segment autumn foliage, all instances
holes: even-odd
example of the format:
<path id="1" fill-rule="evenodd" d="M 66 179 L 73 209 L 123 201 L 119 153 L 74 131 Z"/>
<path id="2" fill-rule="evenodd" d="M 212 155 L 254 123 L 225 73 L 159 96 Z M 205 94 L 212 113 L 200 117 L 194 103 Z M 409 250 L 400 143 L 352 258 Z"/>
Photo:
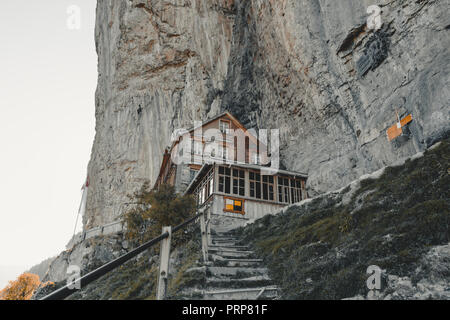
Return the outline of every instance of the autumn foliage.
<path id="1" fill-rule="evenodd" d="M 40 287 L 44 287 L 53 283 L 50 282 L 42 283 L 38 275 L 33 274 L 29 273 L 24 273 L 19 276 L 17 280 L 13 281 L 10 281 L 8 285 L 4 289 L 0 291 L 0 300 L 30 300 L 36 290 Z"/>

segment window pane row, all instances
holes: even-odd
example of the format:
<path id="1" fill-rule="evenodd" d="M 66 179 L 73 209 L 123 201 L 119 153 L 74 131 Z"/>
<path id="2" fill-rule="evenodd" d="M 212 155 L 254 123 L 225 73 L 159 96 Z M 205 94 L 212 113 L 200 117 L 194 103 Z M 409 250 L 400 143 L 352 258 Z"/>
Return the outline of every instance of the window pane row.
<path id="1" fill-rule="evenodd" d="M 295 203 L 302 200 L 302 185 L 301 180 L 287 177 L 277 177 L 277 190 L 275 184 L 275 176 L 263 175 L 255 171 L 249 171 L 249 190 L 247 195 L 245 188 L 246 183 L 245 178 L 245 170 L 237 169 L 232 169 L 228 167 L 219 166 L 218 170 L 219 175 L 218 186 L 218 191 L 222 193 L 241 196 L 249 196 L 252 198 L 270 201 L 277 201 L 281 203 Z M 208 190 L 206 190 L 205 198 L 209 196 Z M 211 177 L 208 181 L 212 181 Z M 208 189 L 212 190 L 212 186 Z"/>
<path id="2" fill-rule="evenodd" d="M 241 196 L 245 196 L 245 170 L 235 169 L 231 170 L 230 168 L 220 166 L 219 169 L 219 192 L 230 194 L 240 195 Z"/>
<path id="3" fill-rule="evenodd" d="M 301 181 L 297 179 L 292 179 L 288 178 L 278 177 L 278 201 L 285 203 L 294 203 L 298 202 L 302 200 L 301 185 Z"/>
<path id="4" fill-rule="evenodd" d="M 256 172 L 249 172 L 250 190 L 250 197 L 254 197 L 254 198 L 273 201 L 274 199 L 274 176 L 262 175 Z"/>

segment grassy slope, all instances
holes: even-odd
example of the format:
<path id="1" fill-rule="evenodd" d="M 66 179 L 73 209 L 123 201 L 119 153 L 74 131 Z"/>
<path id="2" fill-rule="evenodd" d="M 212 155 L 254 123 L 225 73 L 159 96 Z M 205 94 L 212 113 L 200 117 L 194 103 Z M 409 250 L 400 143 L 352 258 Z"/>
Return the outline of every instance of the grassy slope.
<path id="1" fill-rule="evenodd" d="M 307 205 L 290 207 L 284 212 L 275 216 L 268 216 L 240 231 L 247 240 L 251 242 L 268 264 L 272 276 L 283 289 L 283 299 L 339 299 L 367 293 L 366 280 L 368 276 L 365 271 L 369 265 L 377 265 L 391 274 L 405 276 L 415 269 L 421 257 L 432 246 L 449 243 L 450 239 L 449 231 L 450 225 L 450 142 L 446 140 L 432 150 L 427 151 L 423 157 L 415 160 L 409 160 L 402 166 L 387 168 L 381 178 L 363 180 L 359 189 L 353 194 L 349 203 L 345 205 L 341 202 L 343 196 L 351 188 L 347 188 L 339 194 L 329 195 L 315 199 Z"/>

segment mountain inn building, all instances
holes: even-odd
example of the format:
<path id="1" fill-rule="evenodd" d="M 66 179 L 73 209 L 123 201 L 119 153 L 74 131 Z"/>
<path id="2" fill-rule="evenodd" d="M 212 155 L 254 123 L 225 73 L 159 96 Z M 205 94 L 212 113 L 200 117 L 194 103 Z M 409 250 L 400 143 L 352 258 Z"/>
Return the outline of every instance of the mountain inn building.
<path id="1" fill-rule="evenodd" d="M 271 168 L 271 159 L 268 146 L 267 139 L 258 139 L 258 135 L 253 130 L 248 130 L 235 118 L 230 113 L 226 112 L 179 134 L 170 147 L 165 152 L 158 177 L 154 187 L 156 190 L 163 184 L 173 185 L 178 193 L 194 194 L 199 208 L 207 207 L 211 214 L 220 219 L 220 223 L 226 229 L 242 225 L 248 220 L 255 219 L 276 211 L 289 204 L 298 202 L 307 198 L 306 186 L 307 174 Z"/>

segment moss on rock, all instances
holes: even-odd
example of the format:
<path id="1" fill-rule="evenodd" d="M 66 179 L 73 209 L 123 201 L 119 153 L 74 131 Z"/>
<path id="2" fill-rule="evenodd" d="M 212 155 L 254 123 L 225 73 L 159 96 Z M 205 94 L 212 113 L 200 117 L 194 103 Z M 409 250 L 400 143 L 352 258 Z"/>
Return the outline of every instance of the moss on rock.
<path id="1" fill-rule="evenodd" d="M 450 239 L 450 196 L 449 191 L 450 143 L 447 139 L 431 150 L 426 151 L 422 157 L 407 161 L 402 165 L 386 168 L 379 178 L 361 180 L 359 189 L 354 192 L 347 204 L 342 197 L 352 189 L 344 188 L 341 192 L 324 195 L 301 205 L 290 207 L 276 215 L 269 215 L 240 230 L 245 242 L 249 241 L 268 264 L 271 277 L 282 287 L 282 297 L 286 299 L 338 299 L 367 294 L 366 280 L 368 276 L 366 272 L 368 266 L 377 265 L 392 275 L 407 276 L 418 267 L 419 261 L 431 247 L 448 243 Z"/>

